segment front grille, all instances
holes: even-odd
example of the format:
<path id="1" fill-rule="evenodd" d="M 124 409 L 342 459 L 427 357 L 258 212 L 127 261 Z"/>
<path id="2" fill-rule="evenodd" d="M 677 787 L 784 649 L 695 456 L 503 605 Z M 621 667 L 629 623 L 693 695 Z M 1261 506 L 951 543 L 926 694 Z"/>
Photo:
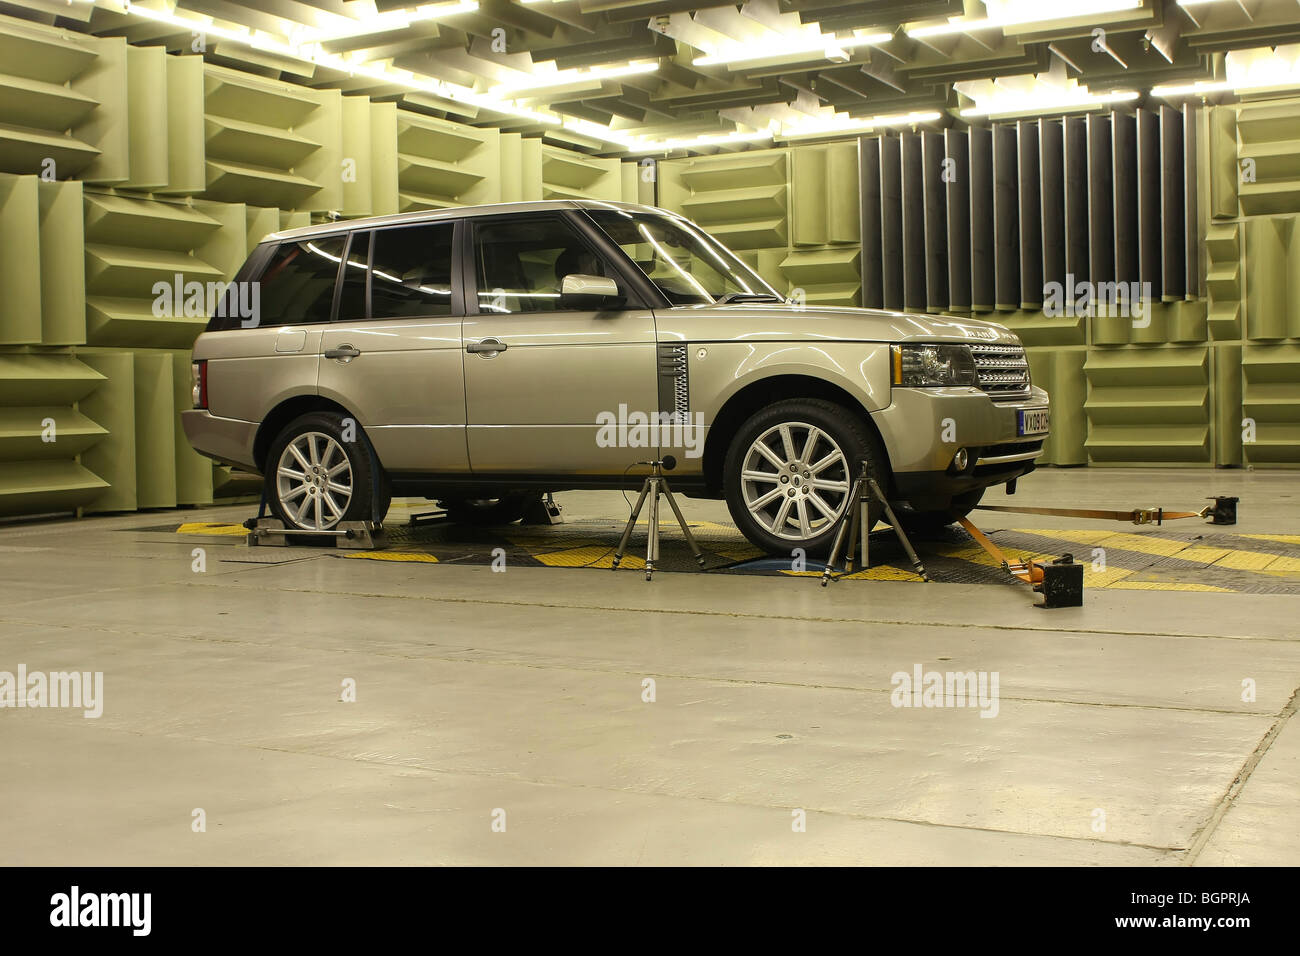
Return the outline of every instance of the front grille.
<path id="1" fill-rule="evenodd" d="M 996 399 L 1020 398 L 1028 394 L 1030 385 L 1030 371 L 1023 347 L 1019 345 L 981 345 L 971 345 L 977 377 L 977 386 Z"/>

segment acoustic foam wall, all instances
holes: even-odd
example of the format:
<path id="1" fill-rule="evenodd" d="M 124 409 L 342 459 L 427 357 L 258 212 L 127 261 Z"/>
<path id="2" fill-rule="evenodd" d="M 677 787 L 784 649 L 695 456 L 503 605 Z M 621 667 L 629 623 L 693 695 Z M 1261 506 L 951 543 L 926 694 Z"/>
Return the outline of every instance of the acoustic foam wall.
<path id="1" fill-rule="evenodd" d="M 408 111 L 397 110 L 398 207 L 402 212 L 499 201 L 501 196 L 501 166 L 499 134 L 495 129 L 478 129 Z"/>
<path id="2" fill-rule="evenodd" d="M 87 341 L 92 345 L 189 347 L 208 321 L 206 302 L 199 308 L 184 309 L 186 301 L 170 301 L 165 308 L 156 308 L 158 282 L 174 289 L 176 281 L 205 283 L 229 280 L 246 256 L 245 214 L 241 206 L 228 204 L 164 202 L 116 195 L 87 194 L 85 198 L 85 261 Z"/>
<path id="3" fill-rule="evenodd" d="M 82 464 L 78 457 L 107 437 L 106 425 L 78 404 L 102 383 L 103 376 L 77 357 L 65 352 L 40 353 L 24 349 L 0 351 L 0 515 L 43 513 L 76 509 L 97 498 L 107 486 L 105 481 Z"/>
<path id="4" fill-rule="evenodd" d="M 791 287 L 803 290 L 805 303 L 817 305 L 858 305 L 861 300 L 861 231 L 859 215 L 859 162 L 857 141 L 790 147 L 790 249 L 779 264 L 779 271 Z"/>
<path id="5" fill-rule="evenodd" d="M 525 139 L 520 144 L 520 190 L 522 199 L 529 200 L 592 198 L 616 201 L 624 199 L 621 165 L 619 159 L 594 157 L 559 148 L 535 139 Z"/>
<path id="6" fill-rule="evenodd" d="M 342 210 L 343 204 L 342 94 L 336 90 L 317 90 L 257 77 L 207 63 L 204 68 L 204 102 L 206 181 L 205 198 L 228 202 L 250 202 L 258 205 L 321 210 Z"/>

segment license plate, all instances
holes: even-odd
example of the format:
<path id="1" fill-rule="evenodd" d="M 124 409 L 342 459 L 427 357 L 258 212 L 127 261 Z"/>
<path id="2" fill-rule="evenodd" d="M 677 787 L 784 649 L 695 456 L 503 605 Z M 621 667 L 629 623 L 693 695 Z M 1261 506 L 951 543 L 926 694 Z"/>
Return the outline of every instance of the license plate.
<path id="1" fill-rule="evenodd" d="M 1018 434 L 1021 436 L 1048 433 L 1050 408 L 1029 408 L 1018 410 Z"/>

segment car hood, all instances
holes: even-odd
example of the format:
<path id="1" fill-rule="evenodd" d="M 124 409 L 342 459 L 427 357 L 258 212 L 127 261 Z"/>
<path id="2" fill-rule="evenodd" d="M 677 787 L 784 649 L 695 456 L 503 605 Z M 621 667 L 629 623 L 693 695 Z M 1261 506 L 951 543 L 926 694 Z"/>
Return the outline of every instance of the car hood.
<path id="1" fill-rule="evenodd" d="M 918 314 L 885 310 L 826 306 L 800 307 L 789 304 L 734 303 L 720 306 L 685 306 L 654 311 L 660 340 L 701 341 L 791 341 L 956 342 L 972 344 L 1020 344 L 1017 336 L 1005 327 L 995 323 L 958 316 Z"/>

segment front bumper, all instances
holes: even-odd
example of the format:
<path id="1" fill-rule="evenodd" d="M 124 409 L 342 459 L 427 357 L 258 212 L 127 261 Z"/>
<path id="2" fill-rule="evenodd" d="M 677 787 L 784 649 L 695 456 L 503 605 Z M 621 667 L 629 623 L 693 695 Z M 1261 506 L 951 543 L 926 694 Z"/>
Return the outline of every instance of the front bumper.
<path id="1" fill-rule="evenodd" d="M 995 401 L 986 393 L 974 387 L 930 388 L 895 387 L 890 406 L 871 415 L 885 443 L 890 460 L 895 495 L 921 508 L 942 507 L 955 495 L 1006 482 L 1032 471 L 1047 434 L 1019 435 L 1019 411 L 1050 406 L 1048 392 L 1032 386 L 1027 397 L 1010 401 Z M 953 457 L 964 447 L 969 461 L 960 472 L 953 467 Z"/>

